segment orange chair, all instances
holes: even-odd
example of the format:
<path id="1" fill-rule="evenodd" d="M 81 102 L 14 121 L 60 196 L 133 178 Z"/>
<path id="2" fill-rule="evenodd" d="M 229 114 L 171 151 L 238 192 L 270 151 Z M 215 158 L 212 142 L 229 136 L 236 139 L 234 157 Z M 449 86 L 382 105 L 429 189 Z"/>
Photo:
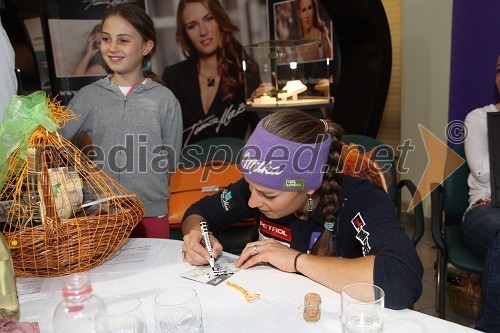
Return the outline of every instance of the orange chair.
<path id="1" fill-rule="evenodd" d="M 189 152 L 189 159 L 187 155 L 182 157 L 183 164 L 190 167 L 178 169 L 170 178 L 170 193 L 168 214 L 170 226 L 170 237 L 174 239 L 182 239 L 181 224 L 185 211 L 194 203 L 206 196 L 214 194 L 243 177 L 237 166 L 237 157 L 245 142 L 239 139 L 222 137 L 206 139 L 187 147 L 182 151 Z M 258 238 L 257 222 L 253 219 L 235 223 L 223 234 L 215 235 L 223 246 L 225 251 L 235 254 L 240 254 L 246 244 Z M 221 161 L 220 158 L 226 159 Z"/>

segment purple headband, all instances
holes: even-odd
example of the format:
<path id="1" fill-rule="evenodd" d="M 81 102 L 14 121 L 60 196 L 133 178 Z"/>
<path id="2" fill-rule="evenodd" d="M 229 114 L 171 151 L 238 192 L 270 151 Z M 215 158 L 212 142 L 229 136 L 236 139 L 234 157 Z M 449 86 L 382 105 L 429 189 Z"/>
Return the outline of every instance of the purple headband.
<path id="1" fill-rule="evenodd" d="M 332 141 L 332 137 L 326 132 L 327 139 L 323 141 L 311 144 L 299 143 L 294 142 L 283 139 L 265 130 L 263 126 L 264 118 L 258 124 L 242 151 L 241 158 L 241 168 L 243 173 L 247 179 L 260 185 L 279 190 L 290 191 L 298 191 L 312 189 L 316 190 L 321 186 L 323 175 L 327 170 L 327 161 Z"/>

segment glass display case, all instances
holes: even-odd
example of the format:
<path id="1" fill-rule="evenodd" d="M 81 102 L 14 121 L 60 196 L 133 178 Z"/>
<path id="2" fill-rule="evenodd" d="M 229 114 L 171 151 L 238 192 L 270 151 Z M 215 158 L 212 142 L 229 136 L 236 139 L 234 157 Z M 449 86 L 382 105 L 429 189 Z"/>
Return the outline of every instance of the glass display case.
<path id="1" fill-rule="evenodd" d="M 246 106 L 247 110 L 268 108 L 295 107 L 302 109 L 318 108 L 333 105 L 333 98 L 330 94 L 330 86 L 333 82 L 333 78 L 330 73 L 331 59 L 321 53 L 327 41 L 312 40 L 276 40 L 250 45 L 244 47 L 244 62 L 243 66 L 245 78 Z"/>

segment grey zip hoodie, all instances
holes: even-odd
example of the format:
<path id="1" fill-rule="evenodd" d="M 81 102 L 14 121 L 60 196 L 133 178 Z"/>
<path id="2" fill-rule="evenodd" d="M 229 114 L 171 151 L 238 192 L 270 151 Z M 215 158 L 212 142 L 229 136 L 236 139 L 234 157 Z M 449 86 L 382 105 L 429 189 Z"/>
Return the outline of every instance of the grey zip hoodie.
<path id="1" fill-rule="evenodd" d="M 94 154 L 93 161 L 115 180 L 136 194 L 145 206 L 145 217 L 167 215 L 168 205 L 170 172 L 174 171 L 181 152 L 182 128 L 182 114 L 179 102 L 170 90 L 150 79 L 138 85 L 128 96 L 124 96 L 117 85 L 105 78 L 83 87 L 69 103 L 70 110 L 79 115 L 77 120 L 66 124 L 59 132 L 69 140 L 81 132 L 87 132 L 92 139 Z"/>

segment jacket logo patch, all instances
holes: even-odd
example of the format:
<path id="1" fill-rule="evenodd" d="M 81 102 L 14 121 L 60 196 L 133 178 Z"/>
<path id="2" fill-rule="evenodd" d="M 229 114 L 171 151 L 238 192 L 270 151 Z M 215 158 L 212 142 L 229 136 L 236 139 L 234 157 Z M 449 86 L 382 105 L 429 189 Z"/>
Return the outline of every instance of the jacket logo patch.
<path id="1" fill-rule="evenodd" d="M 223 189 L 220 195 L 221 201 L 222 206 L 225 211 L 228 212 L 230 208 L 230 201 L 232 198 L 232 193 L 226 189 Z"/>
<path id="2" fill-rule="evenodd" d="M 267 234 L 274 238 L 278 240 L 283 240 L 289 243 L 290 243 L 292 238 L 290 229 L 281 225 L 269 222 L 261 218 L 259 226 L 259 231 L 265 234 Z"/>
<path id="3" fill-rule="evenodd" d="M 260 230 L 258 232 L 259 235 L 258 240 L 260 241 L 264 241 L 268 239 L 270 239 L 270 237 L 268 237 L 262 234 Z M 285 246 L 290 247 L 290 244 L 283 241 L 277 240 L 277 241 Z"/>
<path id="4" fill-rule="evenodd" d="M 351 222 L 357 232 L 356 237 L 361 244 L 362 246 L 362 250 L 364 257 L 368 254 L 371 249 L 371 248 L 369 244 L 369 233 L 362 228 L 365 226 L 365 223 L 360 213 L 361 212 L 358 212 L 355 217 L 351 220 Z"/>

